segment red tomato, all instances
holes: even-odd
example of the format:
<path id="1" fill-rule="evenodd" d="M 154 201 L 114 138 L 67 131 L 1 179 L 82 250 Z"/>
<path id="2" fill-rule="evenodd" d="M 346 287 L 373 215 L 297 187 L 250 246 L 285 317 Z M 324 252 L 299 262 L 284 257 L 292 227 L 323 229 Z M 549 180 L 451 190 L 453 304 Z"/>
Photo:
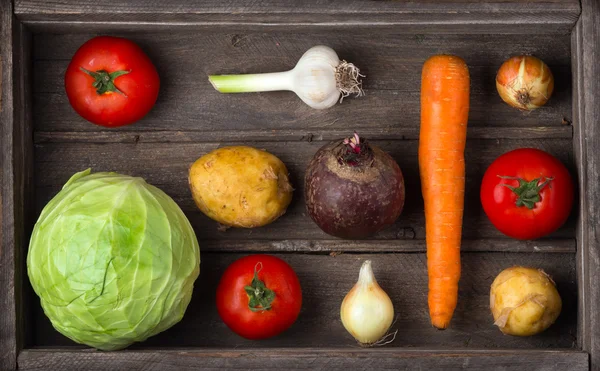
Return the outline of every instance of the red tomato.
<path id="1" fill-rule="evenodd" d="M 230 265 L 224 273 L 217 289 L 216 302 L 219 315 L 227 326 L 239 335 L 248 339 L 263 339 L 275 336 L 286 330 L 297 320 L 302 304 L 302 297 L 300 284 L 297 276 L 291 267 L 284 261 L 276 257 L 268 255 L 252 255 L 241 258 Z"/>
<path id="2" fill-rule="evenodd" d="M 570 175 L 566 167 L 557 159 L 551 155 L 538 149 L 522 148 L 505 153 L 496 159 L 487 169 L 482 182 L 480 196 L 483 208 L 493 225 L 504 234 L 512 238 L 527 240 L 540 238 L 553 232 L 563 225 L 570 213 L 574 197 L 574 186 Z"/>
<path id="3" fill-rule="evenodd" d="M 158 95 L 160 83 L 158 73 L 148 56 L 134 43 L 126 39 L 114 37 L 100 36 L 89 40 L 80 47 L 72 58 L 65 75 L 65 86 L 68 98 L 75 111 L 85 119 L 95 124 L 110 127 L 116 127 L 131 124 L 139 120 L 147 114 L 156 102 Z"/>

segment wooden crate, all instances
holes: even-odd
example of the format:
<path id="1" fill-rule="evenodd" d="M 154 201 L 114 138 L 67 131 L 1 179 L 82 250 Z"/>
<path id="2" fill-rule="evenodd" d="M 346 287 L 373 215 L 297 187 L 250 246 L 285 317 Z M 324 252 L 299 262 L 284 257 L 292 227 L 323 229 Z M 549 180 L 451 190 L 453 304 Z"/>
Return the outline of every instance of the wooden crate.
<path id="1" fill-rule="evenodd" d="M 399 1 L 266 1 L 262 2 L 109 0 L 1 0 L 1 17 L 0 185 L 0 369 L 101 370 L 276 369 L 429 369 L 600 370 L 600 190 L 600 135 L 600 1 L 591 0 L 501 0 L 482 2 L 471 0 L 409 2 Z M 53 330 L 27 280 L 25 260 L 31 229 L 41 209 L 73 173 L 89 167 L 141 176 L 169 193 L 185 211 L 201 240 L 201 273 L 184 319 L 174 328 L 120 352 L 98 352 L 73 343 Z M 468 62 L 473 82 L 468 136 L 466 203 L 459 302 L 450 330 L 439 332 L 429 325 L 423 211 L 417 167 L 420 69 L 427 56 L 443 52 L 459 54 Z M 302 178 L 307 162 L 324 141 L 345 136 L 355 129 L 391 153 L 404 171 L 408 195 L 404 213 L 393 227 L 366 241 L 338 241 L 322 233 L 304 212 Z M 245 143 L 269 150 L 287 163 L 296 192 L 288 213 L 274 224 L 258 229 L 221 231 L 194 207 L 186 182 L 188 165 L 207 151 L 229 143 Z M 503 237 L 488 221 L 479 204 L 478 189 L 485 168 L 501 153 L 523 146 L 543 148 L 568 165 L 578 184 L 578 202 L 568 223 L 549 238 L 525 243 Z M 86 122 L 71 109 L 62 86 L 65 69 L 73 53 L 84 41 L 97 34 L 123 35 L 140 44 L 157 66 L 162 82 L 159 100 L 150 114 L 136 125 L 107 131 Z M 304 305 L 296 325 L 277 338 L 260 342 L 244 340 L 228 330 L 218 317 L 214 303 L 215 285 L 226 266 L 241 255 L 263 251 L 281 256 L 295 268 L 303 285 Z M 330 45 L 344 58 L 357 64 L 366 74 L 366 95 L 321 112 L 309 108 L 290 92 L 222 96 L 211 88 L 205 76 L 210 73 L 261 72 L 289 69 L 306 49 L 316 44 Z M 493 325 L 488 306 L 489 285 L 498 272 L 517 263 L 546 269 L 555 278 L 565 306 L 556 324 L 541 335 L 525 338 L 503 336 Z M 377 277 L 396 305 L 398 335 L 395 342 L 379 349 L 359 349 L 339 322 L 339 304 L 354 282 L 363 259 L 373 259 Z M 548 63 L 556 77 L 556 92 L 546 107 L 525 115 L 501 102 L 494 87 L 495 72 L 503 60 L 516 53 L 533 53 Z"/>

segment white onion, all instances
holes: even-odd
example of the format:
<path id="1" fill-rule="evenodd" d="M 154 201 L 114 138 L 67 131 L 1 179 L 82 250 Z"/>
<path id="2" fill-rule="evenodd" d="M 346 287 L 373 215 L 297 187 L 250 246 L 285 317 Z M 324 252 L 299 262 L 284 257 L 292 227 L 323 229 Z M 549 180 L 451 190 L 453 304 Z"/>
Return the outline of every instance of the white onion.
<path id="1" fill-rule="evenodd" d="M 358 281 L 345 297 L 342 303 L 340 313 L 342 322 L 347 331 L 363 346 L 368 346 L 386 343 L 387 333 L 394 319 L 394 309 L 391 300 L 387 294 L 378 284 L 374 276 L 371 265 L 371 261 L 367 260 L 363 264 L 360 270 Z"/>

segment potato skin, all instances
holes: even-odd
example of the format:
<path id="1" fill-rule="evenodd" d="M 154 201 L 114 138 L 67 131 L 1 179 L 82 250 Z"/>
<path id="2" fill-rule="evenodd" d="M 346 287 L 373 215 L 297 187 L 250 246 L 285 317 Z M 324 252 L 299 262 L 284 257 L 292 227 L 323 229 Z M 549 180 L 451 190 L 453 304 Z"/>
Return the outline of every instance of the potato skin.
<path id="1" fill-rule="evenodd" d="M 210 218 L 226 226 L 249 228 L 264 226 L 272 222 L 284 214 L 292 198 L 293 189 L 289 183 L 287 168 L 281 160 L 266 151 L 247 146 L 230 146 L 217 149 L 201 157 L 191 165 L 189 172 L 189 183 L 193 198 L 199 209 Z"/>
<path id="2" fill-rule="evenodd" d="M 562 309 L 562 301 L 552 279 L 541 269 L 521 267 L 513 267 L 504 270 L 499 274 L 491 285 L 490 298 L 490 307 L 496 324 L 503 333 L 518 336 L 529 336 L 537 334 L 545 330 L 555 322 Z"/>

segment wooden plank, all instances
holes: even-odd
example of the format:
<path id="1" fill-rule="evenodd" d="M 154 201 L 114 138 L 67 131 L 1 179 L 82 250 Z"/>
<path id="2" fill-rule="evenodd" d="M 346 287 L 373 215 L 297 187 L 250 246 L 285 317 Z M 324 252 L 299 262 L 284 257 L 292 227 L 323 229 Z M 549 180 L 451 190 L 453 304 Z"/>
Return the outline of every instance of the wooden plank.
<path id="1" fill-rule="evenodd" d="M 385 75 L 386 79 L 364 79 L 374 87 L 382 87 L 414 76 L 392 76 L 399 72 L 403 75 L 409 75 L 405 69 L 414 64 L 420 64 L 432 54 L 447 52 L 458 54 L 468 59 L 469 66 L 496 66 L 490 73 L 492 77 L 503 61 L 515 53 L 534 54 L 551 66 L 569 66 L 570 44 L 569 34 L 559 35 L 510 35 L 488 34 L 462 35 L 426 35 L 415 32 L 410 35 L 400 35 L 394 30 L 379 32 L 375 35 L 367 30 L 358 30 L 349 34 L 341 34 L 306 27 L 302 32 L 256 32 L 240 33 L 236 29 L 197 33 L 182 31 L 175 35 L 157 31 L 147 32 L 109 32 L 108 35 L 127 37 L 141 46 L 162 70 L 173 64 L 182 63 L 183 71 L 179 68 L 169 69 L 168 77 L 185 76 L 189 78 L 177 77 L 181 82 L 189 85 L 195 79 L 189 79 L 190 73 L 201 72 L 205 74 L 218 73 L 243 73 L 290 69 L 307 49 L 318 44 L 325 44 L 335 49 L 340 57 L 356 64 L 369 76 L 376 72 Z M 98 34 L 89 31 L 81 33 L 61 34 L 43 33 L 35 35 L 33 56 L 36 61 L 69 61 L 78 48 L 85 42 Z M 55 65 L 57 76 L 43 75 L 50 81 L 59 81 L 48 85 L 60 87 L 60 76 L 67 65 Z M 47 71 L 51 66 L 39 66 Z"/>
<path id="2" fill-rule="evenodd" d="M 0 3 L 0 64 L 1 68 L 0 131 L 0 259 L 0 370 L 16 370 L 16 358 L 26 339 L 24 331 L 25 316 L 28 312 L 23 294 L 24 265 L 26 240 L 30 229 L 32 206 L 32 163 L 33 155 L 30 88 L 31 36 L 20 23 L 14 21 L 12 13 L 12 2 L 6 1 Z"/>
<path id="3" fill-rule="evenodd" d="M 329 253 L 334 255 L 340 253 L 376 253 L 380 252 L 391 253 L 414 252 L 426 252 L 426 245 L 424 240 L 416 240 L 410 239 L 415 233 L 410 229 L 406 229 L 402 240 L 367 240 L 357 241 L 333 240 L 255 240 L 199 240 L 200 245 L 203 252 L 240 252 L 267 253 L 280 252 Z M 468 252 L 521 252 L 560 253 L 576 253 L 576 239 L 545 239 L 533 241 L 517 241 L 510 239 L 478 239 L 476 240 L 462 240 L 461 251 Z"/>
<path id="4" fill-rule="evenodd" d="M 202 33 L 230 30 L 234 27 L 237 33 L 260 32 L 286 33 L 295 32 L 302 32 L 309 28 L 316 30 L 325 30 L 332 33 L 352 33 L 359 30 L 375 32 L 395 32 L 400 35 L 411 35 L 415 33 L 415 27 L 419 28 L 419 33 L 425 35 L 466 35 L 483 34 L 506 35 L 525 35 L 529 36 L 550 34 L 558 36 L 567 35 L 572 31 L 573 25 L 577 18 L 571 10 L 567 14 L 568 20 L 564 22 L 565 14 L 561 12 L 547 11 L 542 10 L 533 15 L 534 23 L 526 22 L 520 14 L 504 17 L 505 21 L 486 15 L 482 17 L 472 13 L 460 18 L 456 17 L 450 18 L 446 15 L 440 15 L 440 20 L 429 23 L 425 18 L 406 23 L 405 18 L 399 16 L 396 21 L 374 23 L 370 21 L 365 21 L 362 16 L 356 20 L 290 23 L 288 21 L 267 23 L 235 21 L 218 21 L 212 22 L 188 20 L 189 16 L 185 14 L 174 16 L 174 21 L 150 21 L 146 22 L 130 21 L 121 22 L 107 21 L 94 21 L 90 22 L 77 20 L 65 21 L 56 20 L 22 21 L 32 33 L 46 33 L 61 34 L 94 32 L 100 34 L 115 32 L 125 33 L 140 32 L 151 32 L 178 33 L 182 31 Z M 547 23 L 538 23 L 536 17 L 547 19 Z M 481 18 L 474 21 L 470 18 Z"/>
<path id="5" fill-rule="evenodd" d="M 583 90 L 582 25 L 580 19 L 572 32 L 573 105 L 574 139 L 573 137 L 574 159 L 576 164 L 577 182 L 579 186 L 578 200 L 578 217 L 576 223 L 576 237 L 578 247 L 577 251 L 576 264 L 578 276 L 578 295 L 579 300 L 578 313 L 578 346 L 582 349 L 590 349 L 589 330 L 585 327 L 589 325 L 588 311 L 590 306 L 588 295 L 590 288 L 586 249 L 585 250 L 587 234 L 585 226 L 588 219 L 588 210 L 586 206 L 586 173 L 582 166 L 585 160 L 584 145 L 584 126 L 582 121 L 583 115 Z"/>
<path id="6" fill-rule="evenodd" d="M 311 130 L 330 129 L 378 128 L 417 127 L 419 120 L 419 92 L 403 93 L 392 90 L 366 91 L 366 96 L 356 99 L 347 99 L 341 104 L 326 110 L 315 110 L 306 105 L 290 92 L 276 92 L 265 94 L 225 95 L 206 89 L 204 96 L 198 90 L 191 94 L 166 87 L 151 112 L 139 122 L 120 129 L 130 131 L 209 131 L 213 129 L 247 131 L 256 130 L 307 129 Z M 547 108 L 526 114 L 509 107 L 496 96 L 489 95 L 473 102 L 469 117 L 469 127 L 482 127 L 512 126 L 519 127 L 539 127 L 541 123 L 550 126 L 561 126 L 565 118 L 571 119 L 571 101 L 566 97 L 552 101 Z M 34 122 L 38 131 L 96 131 L 100 128 L 84 120 L 71 108 L 65 94 L 34 94 Z"/>
<path id="7" fill-rule="evenodd" d="M 0 281 L 0 369 L 16 370 L 17 355 L 16 328 L 16 310 L 14 284 L 14 228 L 13 211 L 14 207 L 13 196 L 14 181 L 12 171 L 13 163 L 12 159 L 13 141 L 13 71 L 12 2 L 0 2 L 0 71 L 1 75 L 0 82 L 1 86 L 0 99 L 0 163 L 1 167 L 0 178 L 1 183 L 0 194 Z"/>
<path id="8" fill-rule="evenodd" d="M 155 30 L 159 27 L 167 28 L 198 27 L 237 27 L 260 28 L 271 27 L 288 28 L 296 26 L 325 27 L 351 26 L 351 28 L 392 26 L 400 32 L 413 33 L 416 26 L 421 32 L 517 33 L 567 33 L 573 27 L 580 12 L 580 5 L 576 0 L 553 1 L 497 1 L 489 3 L 482 3 L 473 0 L 412 2 L 404 1 L 374 3 L 362 0 L 349 1 L 342 3 L 331 1 L 270 1 L 247 3 L 238 3 L 230 1 L 171 1 L 167 2 L 138 0 L 123 2 L 112 0 L 99 3 L 92 0 L 82 0 L 76 1 L 62 0 L 49 3 L 42 0 L 21 0 L 16 2 L 15 14 L 27 24 L 41 30 L 69 30 L 85 25 L 88 30 L 90 26 L 100 31 L 117 27 L 142 30 Z"/>
<path id="9" fill-rule="evenodd" d="M 600 279 L 600 211 L 598 207 L 600 203 L 600 160 L 598 156 L 600 145 L 600 130 L 598 126 L 600 119 L 600 82 L 598 78 L 600 71 L 597 61 L 600 57 L 600 4 L 594 0 L 582 0 L 582 15 L 574 31 L 572 39 L 573 49 L 577 56 L 574 60 L 574 116 L 578 122 L 574 143 L 576 160 L 578 165 L 580 190 L 579 203 L 579 218 L 580 222 L 577 226 L 578 252 L 577 261 L 579 274 L 578 278 L 580 295 L 579 327 L 581 349 L 590 352 L 591 370 L 600 370 L 600 287 L 598 283 Z"/>
<path id="10" fill-rule="evenodd" d="M 319 129 L 311 131 L 290 129 L 286 130 L 260 130 L 238 131 L 233 130 L 225 131 L 135 131 L 124 131 L 72 132 L 56 131 L 34 132 L 34 143 L 168 143 L 197 143 L 238 142 L 301 141 L 328 141 L 348 136 L 348 130 L 338 129 Z M 573 126 L 564 124 L 560 126 L 520 127 L 474 127 L 468 128 L 467 133 L 469 139 L 555 139 L 561 138 L 570 139 L 573 135 Z M 381 128 L 374 127 L 372 128 L 354 128 L 363 136 L 372 140 L 418 140 L 419 127 Z"/>
<path id="11" fill-rule="evenodd" d="M 323 142 L 260 142 L 255 147 L 265 149 L 279 157 L 287 166 L 292 184 L 296 190 L 294 198 L 286 214 L 271 225 L 253 229 L 230 229 L 225 232 L 219 231 L 216 224 L 199 211 L 192 200 L 187 179 L 189 166 L 200 156 L 220 146 L 219 143 L 180 143 L 175 146 L 170 143 L 122 143 L 112 144 L 76 143 L 49 143 L 36 145 L 36 194 L 38 211 L 53 197 L 72 174 L 90 167 L 95 171 L 115 171 L 145 178 L 150 183 L 159 187 L 169 194 L 183 209 L 201 239 L 330 239 L 307 217 L 303 197 L 303 178 L 305 169 L 315 152 L 322 146 Z M 485 140 L 469 139 L 466 151 L 467 160 L 465 218 L 463 233 L 465 239 L 500 238 L 505 237 L 493 227 L 481 209 L 479 198 L 480 181 L 489 164 L 501 154 L 513 149 L 532 146 L 545 150 L 559 158 L 573 173 L 572 141 L 568 139 L 518 140 Z M 395 224 L 377 235 L 377 239 L 424 239 L 424 218 L 417 161 L 418 141 L 373 141 L 394 157 L 404 172 L 407 198 L 403 213 Z M 565 226 L 551 236 L 557 238 L 572 238 L 574 234 L 574 219 L 571 219 Z"/>
<path id="12" fill-rule="evenodd" d="M 422 35 L 403 37 L 394 33 L 383 34 L 375 38 L 368 32 L 345 34 L 306 32 L 300 35 L 272 33 L 232 34 L 228 33 L 198 34 L 183 33 L 176 38 L 160 33 L 125 35 L 141 45 L 155 62 L 162 78 L 161 90 L 157 104 L 147 117 L 136 124 L 120 129 L 128 131 L 195 131 L 230 130 L 238 132 L 255 130 L 344 129 L 357 127 L 367 129 L 418 128 L 419 114 L 420 69 L 424 60 L 432 54 L 443 52 L 457 53 L 467 59 L 473 70 L 470 127 L 510 126 L 517 127 L 562 126 L 563 119 L 571 120 L 570 40 L 568 36 L 532 36 L 524 39 L 520 36 L 474 35 L 470 36 L 450 35 L 436 38 Z M 345 99 L 343 103 L 326 110 L 315 110 L 307 106 L 291 92 L 227 95 L 216 92 L 206 79 L 207 74 L 216 73 L 278 71 L 291 68 L 308 48 L 319 43 L 327 44 L 339 51 L 341 57 L 356 62 L 365 72 L 366 97 Z M 77 35 L 36 35 L 34 42 L 34 58 L 43 59 L 35 62 L 34 120 L 38 131 L 98 131 L 99 127 L 83 120 L 69 105 L 63 86 L 64 71 L 76 49 L 93 35 Z M 514 52 L 514 45 L 519 45 L 519 52 L 535 54 L 546 60 L 556 72 L 556 92 L 545 108 L 525 114 L 503 103 L 496 92 L 494 80 L 497 67 Z"/>
<path id="13" fill-rule="evenodd" d="M 164 33 L 137 33 L 124 35 L 142 46 L 152 57 L 163 79 L 167 79 L 167 86 L 175 86 L 188 94 L 197 89 L 212 88 L 202 76 L 214 73 L 241 73 L 278 71 L 292 68 L 304 51 L 317 44 L 326 44 L 337 50 L 341 57 L 357 64 L 367 76 L 364 80 L 364 87 L 369 90 L 382 89 L 411 92 L 418 92 L 420 85 L 420 69 L 426 58 L 435 53 L 454 53 L 464 57 L 471 67 L 473 94 L 497 95 L 494 86 L 495 72 L 502 62 L 515 52 L 513 45 L 518 44 L 520 53 L 534 54 L 545 60 L 553 69 L 557 79 L 556 90 L 570 95 L 569 36 L 532 36 L 525 39 L 519 36 L 481 35 L 451 35 L 434 37 L 425 35 L 400 36 L 394 33 L 379 34 L 375 41 L 370 32 L 355 32 L 351 35 L 306 31 L 302 34 L 258 33 L 243 34 L 219 33 L 182 33 L 175 39 Z M 64 73 L 70 59 L 78 48 L 94 34 L 61 35 L 42 34 L 35 37 L 35 92 L 64 93 Z"/>
<path id="14" fill-rule="evenodd" d="M 392 90 L 400 92 L 420 92 L 422 63 L 428 58 L 424 53 L 421 59 L 412 54 L 406 57 L 406 49 L 393 56 L 381 56 L 379 60 L 363 61 L 360 71 L 368 77 L 363 80 L 363 88 L 369 90 Z M 70 60 L 42 60 L 35 62 L 33 68 L 36 82 L 33 87 L 33 93 L 63 93 L 65 89 L 64 84 L 64 76 Z M 501 57 L 496 59 L 489 58 L 480 62 L 487 65 L 470 65 L 469 70 L 472 82 L 471 93 L 477 100 L 483 95 L 488 95 L 496 93 L 495 80 L 496 72 L 505 58 Z M 179 61 L 169 58 L 169 65 L 166 72 L 163 67 L 159 67 L 168 78 L 168 84 L 190 93 L 201 84 L 208 86 L 208 81 L 203 79 L 201 74 L 197 74 L 198 78 L 190 79 L 190 64 L 195 57 L 187 54 L 186 61 Z M 559 98 L 561 92 L 569 93 L 571 72 L 569 64 L 552 64 L 550 68 L 558 80 Z M 255 71 L 269 71 L 268 67 L 260 66 L 259 58 L 266 60 L 264 55 L 253 54 L 255 61 L 238 61 L 235 65 L 224 68 L 229 74 L 238 71 L 252 72 L 247 63 L 256 62 Z M 556 49 L 552 54 L 551 61 L 557 63 L 569 58 L 569 50 L 567 49 L 557 53 Z M 456 54 L 461 54 L 476 61 L 480 57 L 466 47 L 463 51 L 456 50 Z M 273 59 L 268 64 L 279 64 L 279 68 L 273 67 L 273 70 L 284 70 L 285 66 Z M 285 50 L 286 56 L 291 57 L 297 53 Z M 260 50 L 254 49 L 247 51 L 253 53 L 260 53 Z M 365 59 L 362 55 L 357 54 L 354 58 Z M 295 65 L 292 60 L 288 65 L 289 69 Z M 321 37 L 310 35 L 311 39 L 315 40 Z M 299 58 L 303 53 L 298 49 L 297 54 Z M 214 72 L 215 67 L 205 66 L 205 69 L 211 68 Z M 388 41 L 392 44 L 394 39 L 390 37 Z M 381 49 L 374 49 L 376 54 Z M 550 54 L 544 50 L 542 54 Z M 410 47 L 417 49 L 416 45 Z M 311 48 L 307 44 L 306 49 Z M 211 73 L 207 71 L 206 76 Z M 244 63 L 243 67 L 240 62 Z"/>
<path id="15" fill-rule="evenodd" d="M 405 370 L 428 369 L 461 370 L 488 370 L 519 371 L 525 369 L 541 369 L 549 371 L 562 371 L 567 369 L 573 371 L 587 370 L 588 356 L 585 352 L 571 351 L 526 350 L 509 351 L 473 350 L 466 351 L 440 350 L 436 351 L 409 349 L 394 351 L 383 349 L 370 349 L 366 350 L 333 348 L 327 349 L 309 349 L 274 349 L 232 350 L 228 349 L 194 350 L 182 350 L 147 352 L 138 351 L 122 352 L 98 352 L 55 350 L 26 350 L 19 355 L 19 369 L 26 370 L 53 369 L 95 371 L 110 369 L 115 371 L 124 370 L 130 371 L 145 370 L 152 368 L 168 371 L 237 369 L 256 370 L 340 370 L 357 369 L 380 370 L 386 369 Z"/>
<path id="16" fill-rule="evenodd" d="M 440 332 L 430 325 L 427 304 L 427 284 L 426 255 L 422 253 L 396 254 L 343 254 L 335 256 L 304 254 L 277 254 L 294 268 L 301 282 L 303 294 L 303 306 L 298 320 L 289 330 L 277 337 L 257 342 L 241 338 L 228 329 L 220 319 L 214 304 L 215 290 L 222 273 L 230 263 L 244 255 L 227 253 L 210 253 L 201 250 L 202 258 L 200 276 L 195 285 L 191 302 L 182 321 L 171 329 L 129 349 L 133 350 L 147 350 L 181 347 L 241 349 L 245 348 L 308 347 L 315 349 L 331 347 L 360 350 L 355 341 L 344 329 L 339 318 L 339 309 L 343 298 L 357 280 L 359 267 L 366 258 L 372 260 L 375 276 L 394 304 L 397 318 L 394 328 L 400 330 L 394 342 L 385 347 L 402 348 L 422 347 L 437 349 L 490 349 L 574 348 L 576 344 L 576 327 L 577 293 L 574 254 L 504 253 L 463 253 L 461 257 L 462 267 L 458 305 L 449 329 Z M 503 335 L 494 325 L 489 308 L 489 292 L 491 281 L 504 269 L 515 265 L 533 266 L 544 269 L 555 281 L 563 302 L 563 309 L 556 323 L 542 334 L 530 337 L 516 337 Z M 33 347 L 69 346 L 74 344 L 54 330 L 39 306 L 35 305 L 30 324 L 35 332 Z"/>
<path id="17" fill-rule="evenodd" d="M 34 222 L 35 205 L 34 186 L 34 153 L 33 136 L 34 126 L 32 118 L 32 35 L 25 25 L 19 22 L 18 29 L 20 43 L 18 57 L 15 61 L 15 76 L 18 76 L 18 86 L 14 92 L 20 94 L 15 96 L 17 110 L 15 121 L 18 129 L 15 133 L 14 168 L 19 192 L 15 194 L 15 204 L 19 206 L 19 211 L 14 215 L 19 234 L 15 241 L 15 293 L 17 320 L 17 339 L 20 350 L 30 342 L 31 330 L 26 324 L 31 312 L 29 297 L 23 293 L 30 287 L 26 269 L 26 258 L 29 241 Z"/>

